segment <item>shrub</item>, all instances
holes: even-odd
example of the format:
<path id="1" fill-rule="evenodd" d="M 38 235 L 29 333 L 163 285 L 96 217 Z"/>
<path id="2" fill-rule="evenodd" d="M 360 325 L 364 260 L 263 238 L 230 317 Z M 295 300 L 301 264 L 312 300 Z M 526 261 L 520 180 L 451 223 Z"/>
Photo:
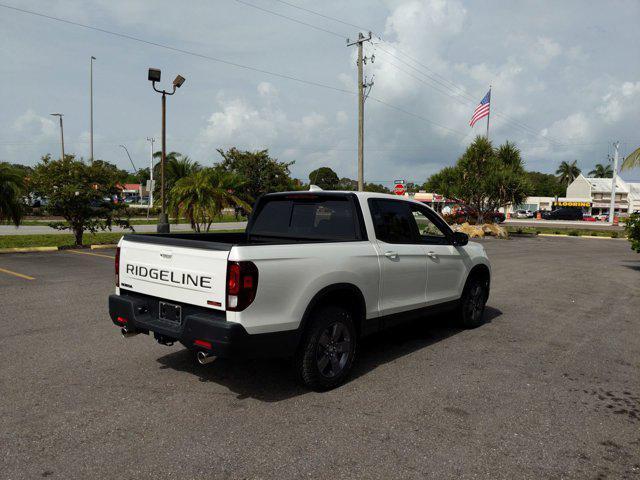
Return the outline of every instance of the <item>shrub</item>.
<path id="1" fill-rule="evenodd" d="M 627 221 L 625 227 L 625 231 L 627 235 L 628 239 L 631 243 L 631 248 L 636 252 L 640 253 L 640 214 L 636 213 L 630 216 Z"/>
<path id="2" fill-rule="evenodd" d="M 619 232 L 615 231 L 613 231 L 610 236 L 612 237 L 610 238 L 618 238 L 619 236 Z"/>
<path id="3" fill-rule="evenodd" d="M 568 232 L 568 235 L 571 236 L 579 236 L 580 232 L 577 230 L 572 230 Z"/>

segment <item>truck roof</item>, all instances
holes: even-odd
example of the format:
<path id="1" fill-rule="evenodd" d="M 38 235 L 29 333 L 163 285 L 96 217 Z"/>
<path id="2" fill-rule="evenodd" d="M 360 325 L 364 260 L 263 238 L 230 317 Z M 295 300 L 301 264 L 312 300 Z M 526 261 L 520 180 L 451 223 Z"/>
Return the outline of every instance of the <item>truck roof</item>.
<path id="1" fill-rule="evenodd" d="M 326 190 L 318 189 L 316 190 L 304 190 L 281 192 L 276 192 L 267 194 L 264 196 L 281 195 L 291 195 L 300 194 L 304 195 L 315 194 L 321 195 L 328 194 L 349 194 L 354 195 L 360 199 L 365 200 L 371 198 L 383 198 L 399 200 L 400 199 L 424 205 L 422 202 L 419 202 L 407 196 L 401 196 L 392 194 L 373 192 L 348 191 L 344 190 Z"/>

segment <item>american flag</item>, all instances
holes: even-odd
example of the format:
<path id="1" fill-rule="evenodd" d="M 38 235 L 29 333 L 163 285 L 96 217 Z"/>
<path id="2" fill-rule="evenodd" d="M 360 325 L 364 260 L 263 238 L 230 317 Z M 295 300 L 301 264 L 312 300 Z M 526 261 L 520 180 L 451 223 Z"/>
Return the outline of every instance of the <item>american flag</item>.
<path id="1" fill-rule="evenodd" d="M 473 127 L 477 121 L 489 115 L 490 109 L 490 104 L 491 90 L 489 90 L 474 111 L 474 112 L 470 121 L 470 126 Z"/>

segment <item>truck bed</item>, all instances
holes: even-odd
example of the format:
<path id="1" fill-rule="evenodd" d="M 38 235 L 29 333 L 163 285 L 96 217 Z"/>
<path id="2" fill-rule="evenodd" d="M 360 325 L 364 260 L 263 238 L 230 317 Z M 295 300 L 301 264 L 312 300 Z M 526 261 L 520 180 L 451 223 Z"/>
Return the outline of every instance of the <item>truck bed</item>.
<path id="1" fill-rule="evenodd" d="M 180 233 L 158 234 L 128 234 L 124 235 L 124 240 L 130 242 L 145 243 L 161 245 L 186 247 L 212 250 L 229 251 L 234 245 L 247 245 L 248 236 L 245 232 L 240 232 L 236 233 Z"/>

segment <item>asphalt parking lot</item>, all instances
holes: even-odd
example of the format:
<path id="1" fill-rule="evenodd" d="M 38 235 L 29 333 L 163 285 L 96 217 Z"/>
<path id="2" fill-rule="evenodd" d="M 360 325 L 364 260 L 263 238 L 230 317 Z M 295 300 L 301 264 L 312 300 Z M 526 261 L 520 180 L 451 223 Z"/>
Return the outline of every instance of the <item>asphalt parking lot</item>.
<path id="1" fill-rule="evenodd" d="M 182 478 L 416 478 L 519 478 L 640 478 L 640 258 L 624 240 L 543 237 L 483 241 L 493 264 L 492 289 L 485 326 L 464 332 L 452 326 L 447 317 L 425 319 L 364 341 L 353 379 L 341 388 L 325 393 L 309 392 L 293 383 L 286 360 L 233 362 L 218 360 L 207 366 L 198 366 L 182 346 L 162 347 L 143 334 L 125 341 L 108 319 L 106 300 L 113 289 L 113 250 L 0 255 L 0 438 L 1 478 Z"/>

